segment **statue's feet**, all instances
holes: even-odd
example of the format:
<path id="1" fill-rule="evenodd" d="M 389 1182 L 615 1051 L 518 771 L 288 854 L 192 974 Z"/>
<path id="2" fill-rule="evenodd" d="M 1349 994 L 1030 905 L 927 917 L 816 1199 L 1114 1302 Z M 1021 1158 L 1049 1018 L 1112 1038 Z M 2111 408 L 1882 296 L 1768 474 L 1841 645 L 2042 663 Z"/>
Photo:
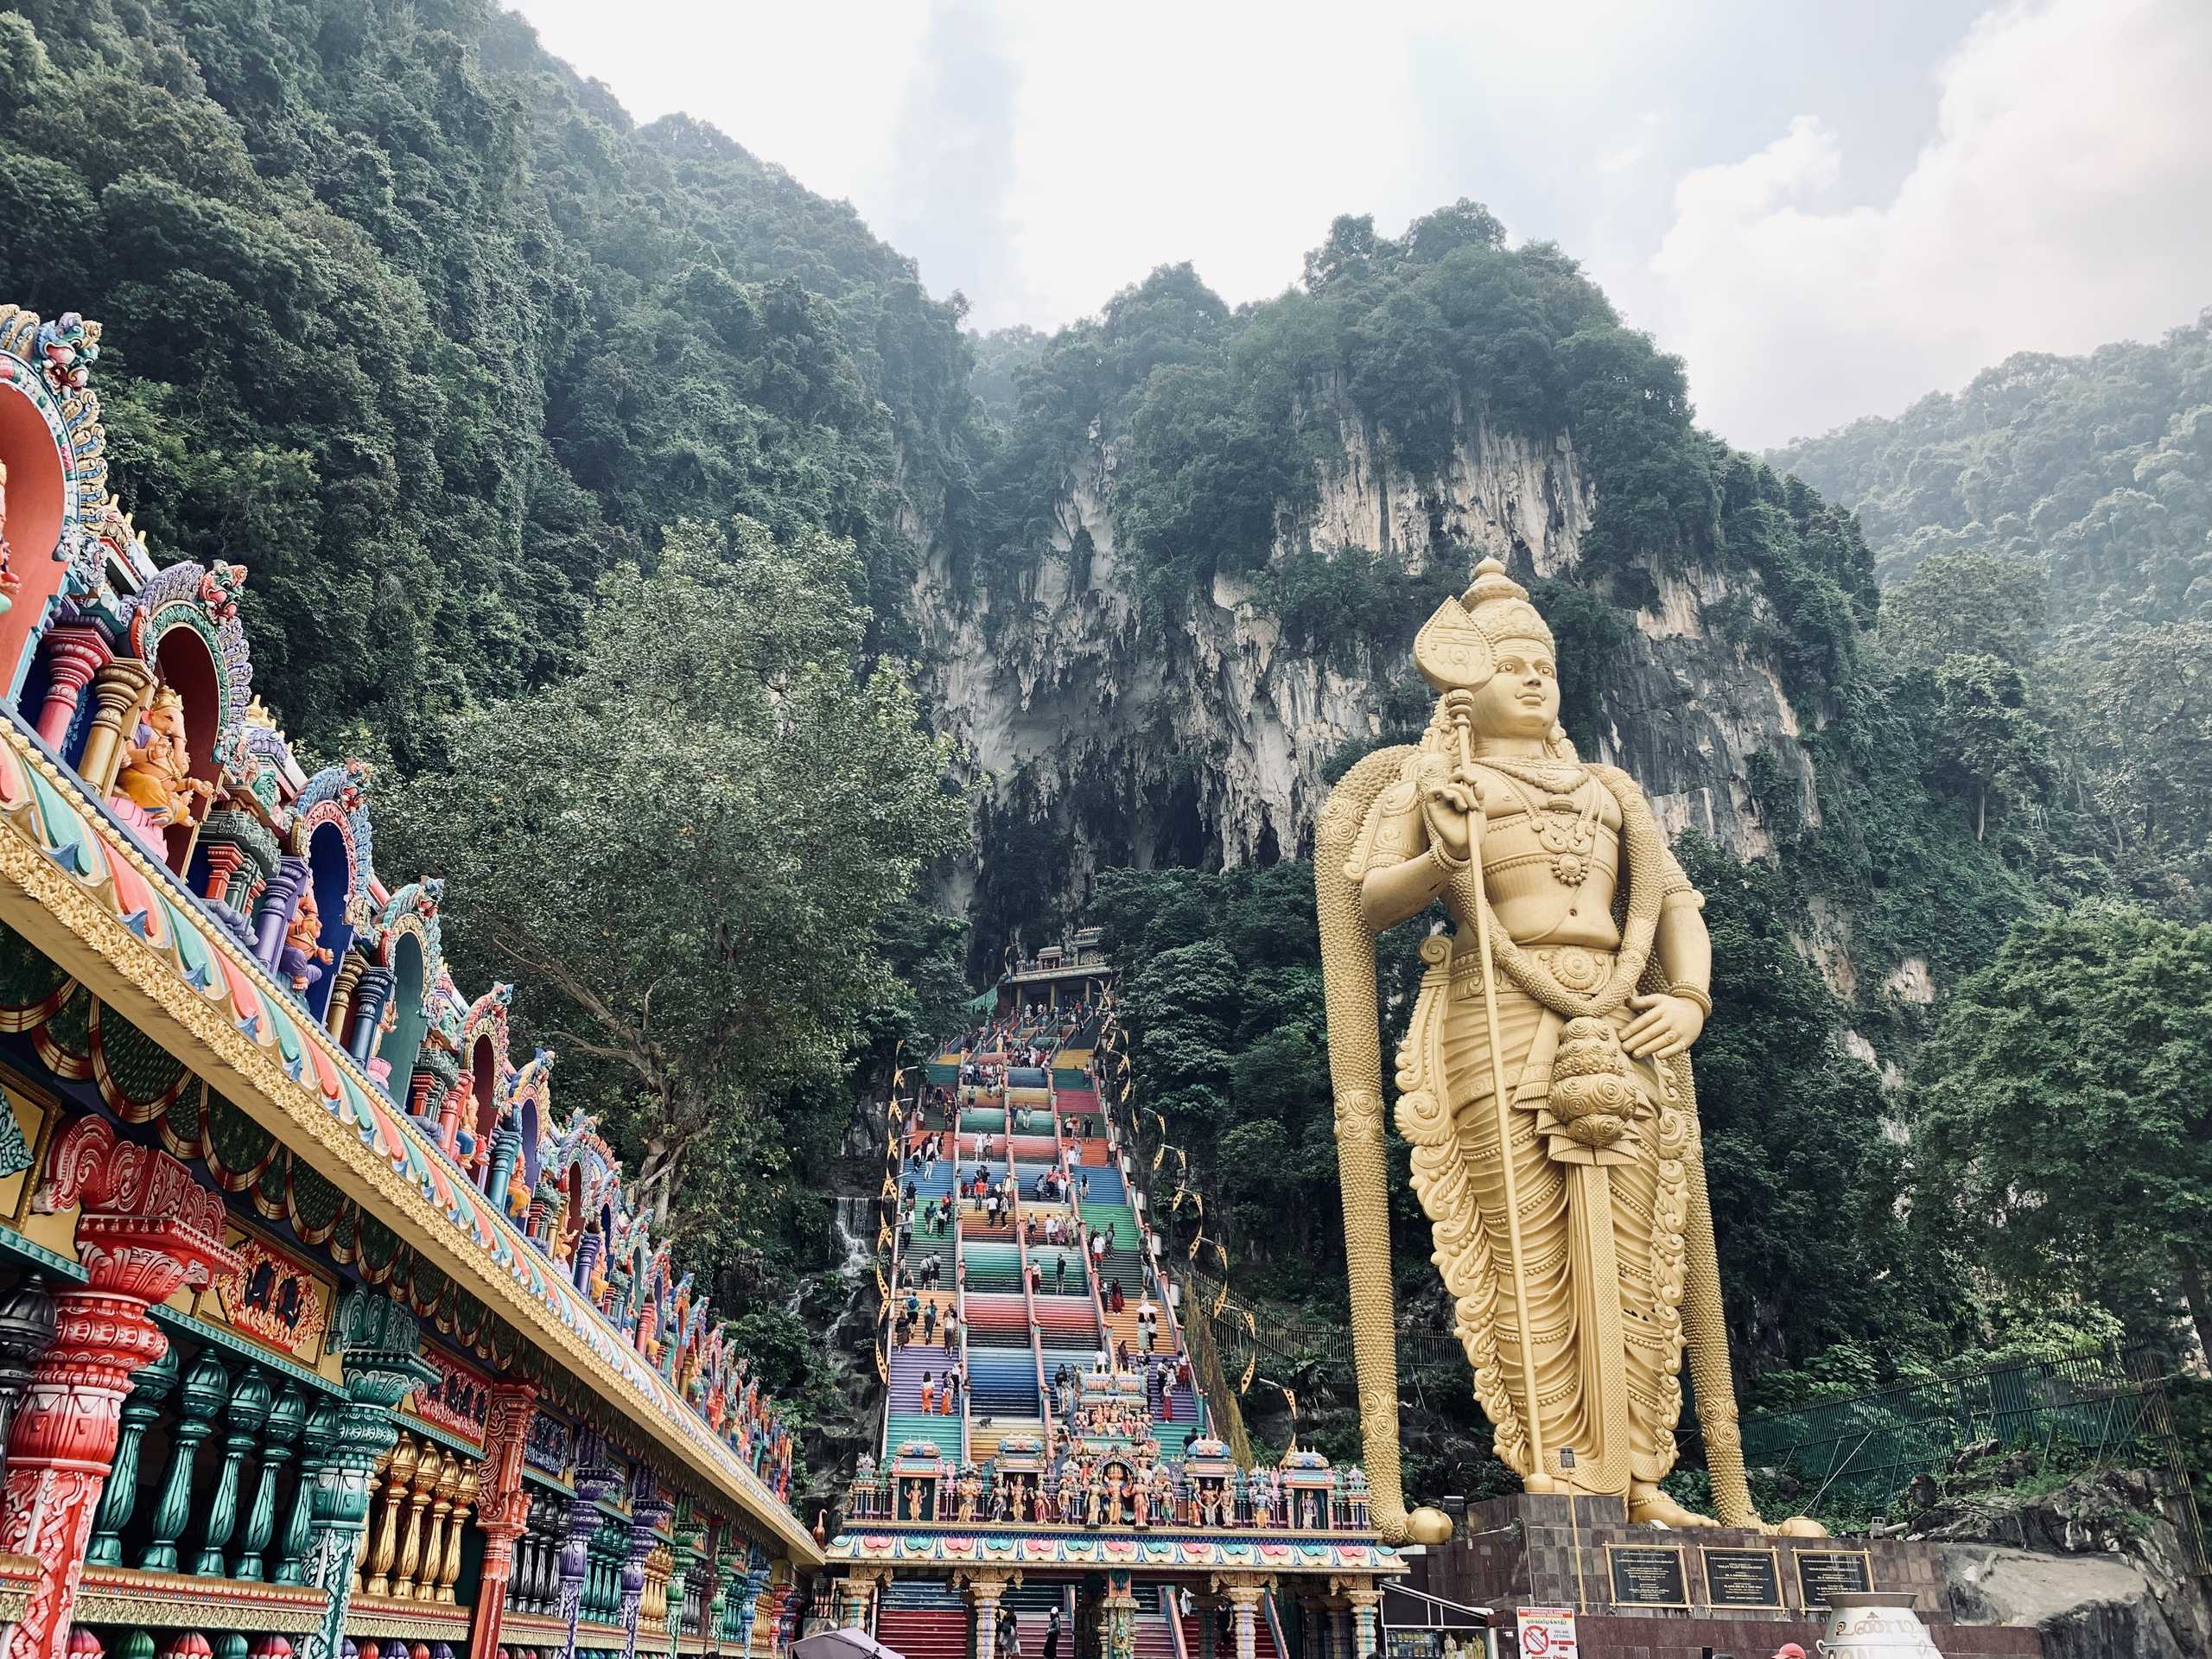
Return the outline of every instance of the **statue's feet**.
<path id="1" fill-rule="evenodd" d="M 1376 1529 L 1387 1543 L 1397 1544 L 1440 1545 L 1450 1540 L 1453 1528 L 1449 1517 L 1435 1508 L 1421 1507 L 1403 1515 L 1395 1522 L 1385 1513 L 1376 1514 Z"/>
<path id="2" fill-rule="evenodd" d="M 1441 1545 L 1451 1538 L 1454 1526 L 1449 1516 L 1432 1506 L 1414 1509 L 1408 1516 L 1408 1532 L 1409 1542 L 1425 1545 Z"/>
<path id="3" fill-rule="evenodd" d="M 1797 1516 L 1788 1518 L 1767 1529 L 1772 1533 L 1781 1535 L 1802 1537 L 1824 1537 L 1829 1535 L 1824 1525 L 1808 1516 Z"/>
<path id="4" fill-rule="evenodd" d="M 1654 1484 L 1634 1481 L 1628 1495 L 1627 1510 L 1630 1524 L 1655 1524 L 1674 1529 L 1711 1528 L 1719 1524 L 1713 1518 L 1686 1509 Z"/>

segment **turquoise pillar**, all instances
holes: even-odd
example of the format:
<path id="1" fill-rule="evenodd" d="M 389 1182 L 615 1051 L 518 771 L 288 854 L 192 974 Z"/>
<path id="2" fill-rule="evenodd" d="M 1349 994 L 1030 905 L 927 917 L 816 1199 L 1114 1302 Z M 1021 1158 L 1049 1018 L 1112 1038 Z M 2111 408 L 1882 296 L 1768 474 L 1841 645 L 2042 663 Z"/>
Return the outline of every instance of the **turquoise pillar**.
<path id="1" fill-rule="evenodd" d="M 324 1590 L 329 1600 L 321 1624 L 304 1637 L 298 1659 L 340 1659 L 344 1623 L 349 1605 L 355 1549 L 368 1516 L 371 1475 L 398 1437 L 392 1410 L 413 1387 L 435 1380 L 436 1373 L 419 1357 L 416 1319 L 396 1302 L 356 1286 L 340 1308 L 335 1344 L 341 1356 L 347 1398 L 338 1412 L 330 1447 L 316 1475 L 307 1580 Z"/>

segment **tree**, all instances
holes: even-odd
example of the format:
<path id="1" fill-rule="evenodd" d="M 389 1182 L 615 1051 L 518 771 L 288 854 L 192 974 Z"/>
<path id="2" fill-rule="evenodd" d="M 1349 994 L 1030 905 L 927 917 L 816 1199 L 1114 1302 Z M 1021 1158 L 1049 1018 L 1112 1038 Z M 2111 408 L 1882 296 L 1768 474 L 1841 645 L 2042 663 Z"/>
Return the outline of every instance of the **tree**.
<path id="1" fill-rule="evenodd" d="M 2044 634 L 2049 569 L 2042 563 L 1974 549 L 1932 554 L 1908 579 L 1883 596 L 1878 639 L 1884 652 L 1898 665 L 1940 670 L 1954 656 L 1987 656 L 2017 670 L 2032 664 Z"/>
<path id="2" fill-rule="evenodd" d="M 2212 902 L 2212 619 L 2069 632 L 2066 652 L 2051 666 L 2056 695 L 2072 713 L 2079 772 L 2108 842 L 2111 858 L 2131 892 L 2177 918 L 2202 918 Z"/>
<path id="3" fill-rule="evenodd" d="M 2212 1076 L 2205 1033 L 2212 1029 L 2212 925 L 2185 927 L 2126 906 L 2101 903 L 2018 923 L 1988 967 L 1960 985 L 1912 1067 L 1920 1200 L 1974 1230 L 1997 1268 L 2018 1283 L 2137 1293 L 2179 1283 L 2206 1351 L 2212 1354 L 2212 1307 L 2204 1275 L 2206 1241 L 2212 1238 Z"/>
<path id="4" fill-rule="evenodd" d="M 1342 214 L 1332 221 L 1328 238 L 1321 248 L 1306 252 L 1304 263 L 1304 282 L 1308 291 L 1317 295 L 1351 275 L 1369 269 L 1379 248 L 1372 216 Z"/>
<path id="5" fill-rule="evenodd" d="M 665 1222 L 686 1165 L 704 1155 L 773 1169 L 781 1142 L 766 1103 L 797 1084 L 835 1075 L 868 1011 L 893 999 L 893 966 L 877 945 L 890 914 L 907 905 L 923 866 L 957 847 L 965 827 L 965 804 L 943 783 L 946 747 L 925 735 L 914 696 L 889 664 L 857 670 L 867 613 L 847 599 L 854 550 L 815 531 L 779 544 L 759 524 L 740 519 L 729 534 L 678 525 L 652 572 L 620 565 L 601 581 L 582 653 L 589 667 L 537 693 L 467 711 L 444 731 L 445 764 L 397 791 L 397 836 L 412 866 L 448 874 L 458 938 L 549 1007 L 532 1011 L 568 1066 L 581 1065 L 645 1192 Z"/>
<path id="6" fill-rule="evenodd" d="M 1929 739 L 1939 779 L 1946 779 L 1969 799 L 1977 841 L 1985 838 L 1991 802 L 2020 806 L 2035 802 L 2050 785 L 2052 772 L 2048 757 L 2048 734 L 2039 715 L 2030 707 L 2026 683 L 2018 669 L 1993 656 L 1958 654 L 1945 658 L 1934 675 L 1939 715 Z"/>

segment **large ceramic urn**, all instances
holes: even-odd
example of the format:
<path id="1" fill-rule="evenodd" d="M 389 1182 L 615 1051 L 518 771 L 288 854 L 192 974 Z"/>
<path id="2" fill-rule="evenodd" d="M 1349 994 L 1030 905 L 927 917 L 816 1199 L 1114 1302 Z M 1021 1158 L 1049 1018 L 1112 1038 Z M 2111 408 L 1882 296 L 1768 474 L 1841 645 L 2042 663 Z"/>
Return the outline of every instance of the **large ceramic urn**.
<path id="1" fill-rule="evenodd" d="M 1816 1644 L 1822 1659 L 1941 1659 L 1941 1653 L 1913 1607 L 1910 1592 L 1836 1592 L 1823 1637 Z"/>

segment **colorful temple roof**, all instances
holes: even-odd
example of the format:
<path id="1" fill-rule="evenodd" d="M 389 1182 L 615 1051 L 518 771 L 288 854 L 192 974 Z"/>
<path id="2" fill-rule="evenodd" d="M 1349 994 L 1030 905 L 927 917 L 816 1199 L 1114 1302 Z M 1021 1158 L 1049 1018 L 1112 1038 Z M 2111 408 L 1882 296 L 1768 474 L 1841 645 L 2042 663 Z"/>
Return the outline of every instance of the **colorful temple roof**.
<path id="1" fill-rule="evenodd" d="M 252 688 L 252 664 L 239 614 L 245 567 L 182 562 L 160 568 L 105 486 L 105 436 L 89 380 L 99 325 L 0 306 L 0 661 L 9 677 L 0 729 L 0 920 L 207 1084 L 210 1098 L 283 1148 L 284 1167 L 335 1189 L 334 1216 L 313 1217 L 299 1236 L 391 1235 L 396 1249 L 380 1262 L 353 1242 L 360 1272 L 429 1314 L 463 1305 L 552 1361 L 600 1402 L 601 1417 L 660 1450 L 799 1562 L 821 1553 L 788 1507 L 793 1438 L 629 1195 L 620 1165 L 585 1111 L 555 1117 L 549 1051 L 514 1065 L 508 1053 L 509 987 L 464 996 L 444 961 L 436 877 L 388 887 L 374 868 L 371 770 L 354 760 L 308 775 Z M 133 1097 L 124 1069 L 99 1064 L 97 1036 L 87 1070 L 105 1107 L 126 1125 L 150 1123 L 156 1109 Z M 225 1170 L 222 1137 L 205 1124 L 193 1153 L 263 1193 L 266 1171 Z"/>

